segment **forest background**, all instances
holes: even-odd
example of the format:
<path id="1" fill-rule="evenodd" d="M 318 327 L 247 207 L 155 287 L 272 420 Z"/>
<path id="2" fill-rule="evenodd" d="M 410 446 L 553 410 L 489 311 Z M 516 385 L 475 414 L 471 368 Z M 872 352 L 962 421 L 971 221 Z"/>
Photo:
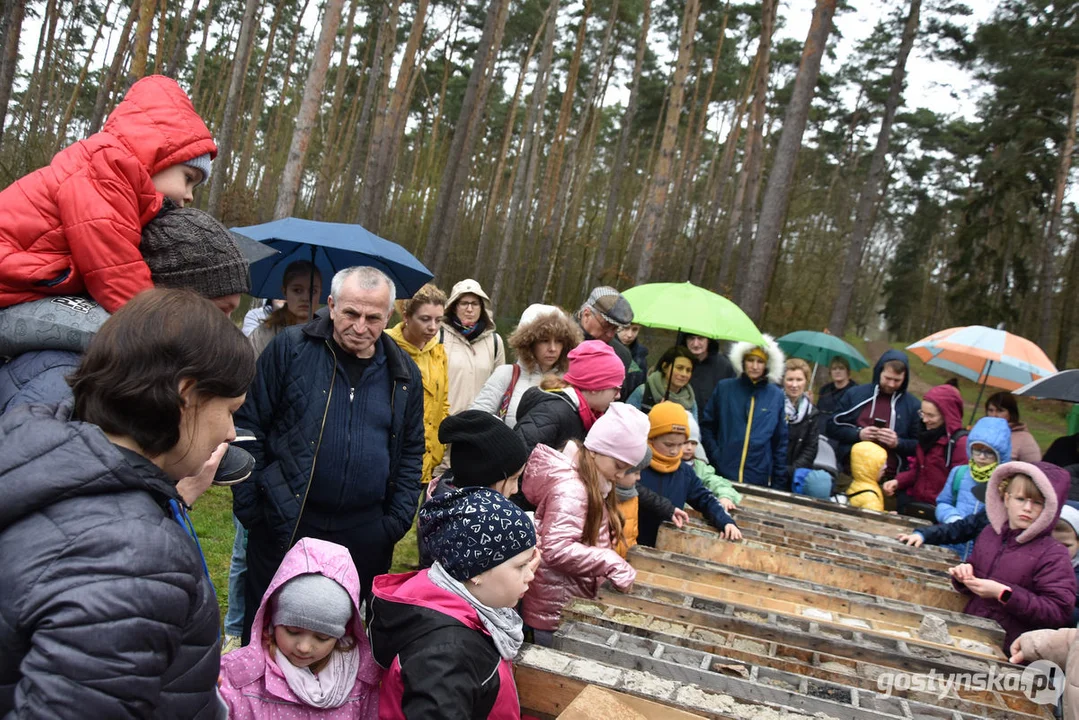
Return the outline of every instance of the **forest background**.
<path id="1" fill-rule="evenodd" d="M 253 224 L 288 215 L 361 224 L 423 258 L 444 287 L 467 275 L 481 280 L 509 325 L 528 302 L 547 301 L 575 309 L 593 285 L 690 280 L 730 296 L 769 332 L 809 328 L 867 335 L 881 329 L 906 342 L 953 324 L 1000 324 L 1039 343 L 1061 368 L 1075 363 L 1078 213 L 1069 187 L 1079 95 L 1079 4 L 1036 0 L 1001 0 L 971 23 L 971 8 L 951 0 L 903 0 L 869 8 L 860 1 L 816 0 L 804 11 L 778 2 L 734 3 L 717 0 L 425 0 L 1 0 L 0 31 L 0 187 L 44 164 L 62 147 L 95 131 L 134 79 L 153 72 L 171 75 L 187 90 L 221 146 L 212 180 L 195 202 L 230 225 Z M 903 96 L 911 50 L 973 77 L 980 91 L 976 114 L 962 115 L 944 103 Z M 837 63 L 838 23 L 861 10 L 880 19 Z M 775 34 L 785 24 L 807 28 L 804 40 Z"/>

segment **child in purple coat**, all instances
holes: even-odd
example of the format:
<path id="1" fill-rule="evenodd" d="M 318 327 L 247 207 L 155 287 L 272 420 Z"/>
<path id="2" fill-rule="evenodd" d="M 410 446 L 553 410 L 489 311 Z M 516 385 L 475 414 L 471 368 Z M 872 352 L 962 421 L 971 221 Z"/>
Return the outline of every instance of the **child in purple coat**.
<path id="1" fill-rule="evenodd" d="M 1069 473 L 1049 463 L 1010 462 L 1001 465 L 992 473 L 986 492 L 986 508 L 989 524 L 978 537 L 968 562 L 949 569 L 953 584 L 960 592 L 972 596 L 964 610 L 968 614 L 990 618 L 998 622 L 1005 631 L 1004 649 L 1006 653 L 1019 635 L 1027 631 L 1042 628 L 1059 628 L 1069 624 L 1076 594 L 1076 582 L 1067 548 L 1051 537 L 1071 482 Z"/>

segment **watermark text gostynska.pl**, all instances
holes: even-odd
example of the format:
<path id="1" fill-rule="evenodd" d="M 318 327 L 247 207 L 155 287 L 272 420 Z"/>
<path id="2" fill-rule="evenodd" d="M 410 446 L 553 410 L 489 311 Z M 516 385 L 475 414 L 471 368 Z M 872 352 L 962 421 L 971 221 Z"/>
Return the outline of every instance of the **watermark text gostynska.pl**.
<path id="1" fill-rule="evenodd" d="M 1057 664 L 1044 660 L 1038 660 L 1027 666 L 1022 672 L 990 666 L 987 672 L 966 672 L 944 673 L 931 669 L 928 673 L 917 674 L 896 672 L 886 672 L 877 677 L 877 687 L 886 697 L 896 693 L 911 691 L 934 694 L 939 700 L 949 696 L 959 698 L 958 691 L 983 692 L 1020 692 L 1037 704 L 1055 704 L 1063 692 L 1065 680 L 1063 671 Z"/>

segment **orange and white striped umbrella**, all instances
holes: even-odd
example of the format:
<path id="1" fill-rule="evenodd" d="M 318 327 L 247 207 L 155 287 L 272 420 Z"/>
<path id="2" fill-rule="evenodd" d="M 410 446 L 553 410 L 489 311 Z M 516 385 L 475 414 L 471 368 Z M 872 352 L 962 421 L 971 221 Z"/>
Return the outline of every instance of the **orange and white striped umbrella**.
<path id="1" fill-rule="evenodd" d="M 1041 348 L 1031 341 L 1003 330 L 974 325 L 941 330 L 907 347 L 912 352 L 929 365 L 940 368 L 978 383 L 1006 390 L 1015 390 L 1035 380 L 1054 374 L 1058 371 Z"/>

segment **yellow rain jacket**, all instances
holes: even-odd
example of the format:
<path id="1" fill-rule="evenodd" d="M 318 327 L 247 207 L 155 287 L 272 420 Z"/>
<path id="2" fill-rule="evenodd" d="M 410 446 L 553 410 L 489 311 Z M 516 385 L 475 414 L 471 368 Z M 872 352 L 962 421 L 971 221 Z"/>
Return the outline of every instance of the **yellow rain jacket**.
<path id="1" fill-rule="evenodd" d="M 427 343 L 423 349 L 417 348 L 404 338 L 401 323 L 386 332 L 400 347 L 408 353 L 420 370 L 424 391 L 424 415 L 425 453 L 421 481 L 425 484 L 431 480 L 433 470 L 442 461 L 446 448 L 438 439 L 438 429 L 443 419 L 449 415 L 448 362 L 444 346 L 438 342 L 437 336 Z"/>
<path id="2" fill-rule="evenodd" d="M 852 447 L 850 455 L 851 474 L 854 478 L 847 491 L 850 506 L 880 511 L 884 511 L 884 502 L 883 493 L 878 480 L 881 469 L 887 462 L 887 451 L 881 446 L 872 442 L 863 441 L 857 443 Z"/>
<path id="3" fill-rule="evenodd" d="M 623 530 L 624 542 L 620 542 L 615 549 L 625 559 L 629 550 L 636 545 L 639 532 L 638 520 L 639 506 L 639 497 L 635 496 L 631 499 L 618 502 L 617 506 L 623 516 Z"/>

